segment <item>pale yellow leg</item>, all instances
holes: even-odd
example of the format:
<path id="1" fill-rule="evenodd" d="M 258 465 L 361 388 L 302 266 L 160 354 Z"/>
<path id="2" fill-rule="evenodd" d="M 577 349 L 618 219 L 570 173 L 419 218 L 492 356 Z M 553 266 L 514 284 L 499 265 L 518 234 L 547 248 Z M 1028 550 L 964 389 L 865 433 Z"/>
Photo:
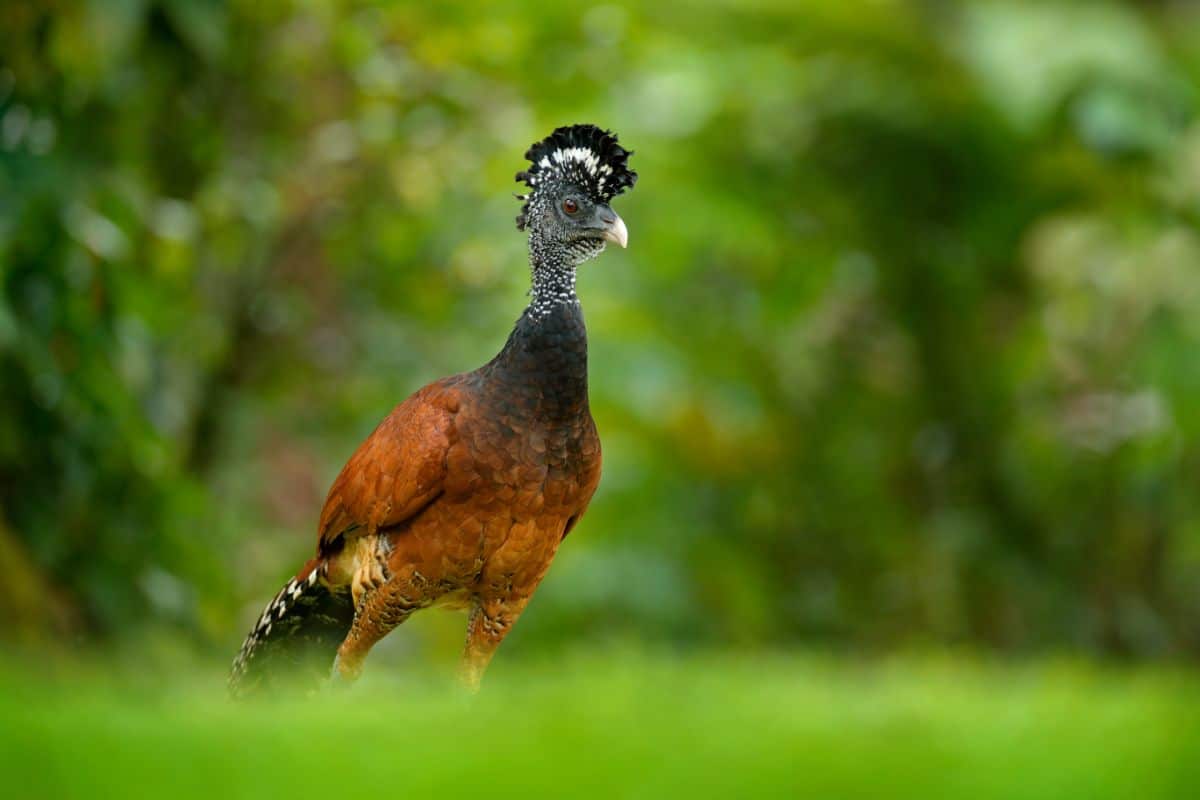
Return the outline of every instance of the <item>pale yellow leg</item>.
<path id="1" fill-rule="evenodd" d="M 468 692 L 473 694 L 478 691 L 483 675 L 501 642 L 510 630 L 528 602 L 528 598 L 510 598 L 505 600 L 478 601 L 473 608 L 469 618 L 466 643 L 458 673 L 459 684 Z"/>

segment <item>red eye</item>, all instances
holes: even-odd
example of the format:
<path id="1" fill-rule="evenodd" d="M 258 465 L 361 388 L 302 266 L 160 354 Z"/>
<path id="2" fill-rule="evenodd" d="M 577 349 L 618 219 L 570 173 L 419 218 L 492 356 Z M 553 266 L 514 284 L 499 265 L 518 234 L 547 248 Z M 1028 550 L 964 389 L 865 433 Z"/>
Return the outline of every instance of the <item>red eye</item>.
<path id="1" fill-rule="evenodd" d="M 565 212 L 569 214 L 575 214 L 578 210 L 578 204 L 574 199 L 568 198 L 562 202 L 562 207 Z"/>

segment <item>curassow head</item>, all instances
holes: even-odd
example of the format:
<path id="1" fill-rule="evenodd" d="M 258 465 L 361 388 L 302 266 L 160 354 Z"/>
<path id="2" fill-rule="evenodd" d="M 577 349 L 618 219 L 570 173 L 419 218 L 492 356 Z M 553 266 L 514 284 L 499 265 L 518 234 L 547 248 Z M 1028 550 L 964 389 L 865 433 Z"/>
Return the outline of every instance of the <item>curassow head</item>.
<path id="1" fill-rule="evenodd" d="M 515 176 L 529 186 L 529 193 L 517 196 L 525 202 L 516 220 L 518 229 L 529 231 L 531 249 L 537 256 L 539 250 L 561 254 L 569 264 L 576 265 L 598 255 L 610 241 L 627 247 L 628 234 L 624 222 L 609 206 L 611 199 L 636 183 L 637 173 L 627 168 L 627 160 L 632 153 L 619 145 L 616 135 L 589 124 L 559 127 L 545 139 L 533 145 L 525 155 L 532 165 Z"/>

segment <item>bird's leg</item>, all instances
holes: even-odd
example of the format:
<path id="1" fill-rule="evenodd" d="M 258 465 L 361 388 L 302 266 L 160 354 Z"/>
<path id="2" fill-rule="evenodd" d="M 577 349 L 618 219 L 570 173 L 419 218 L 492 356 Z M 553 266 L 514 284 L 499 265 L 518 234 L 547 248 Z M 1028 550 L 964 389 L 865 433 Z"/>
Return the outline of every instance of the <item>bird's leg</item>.
<path id="1" fill-rule="evenodd" d="M 434 598 L 424 591 L 427 587 L 423 585 L 416 585 L 411 579 L 393 578 L 380 586 L 364 590 L 357 606 L 350 630 L 338 649 L 334 663 L 332 679 L 336 682 L 352 683 L 361 673 L 364 660 L 372 647 L 386 635 L 405 621 L 415 611 L 428 605 Z"/>
<path id="2" fill-rule="evenodd" d="M 395 614 L 386 619 L 374 617 L 360 613 L 356 614 L 350 632 L 339 647 L 333 665 L 332 678 L 335 683 L 354 683 L 361 673 L 365 659 L 372 647 L 386 635 L 410 616 L 415 608 L 401 613 Z"/>
<path id="3" fill-rule="evenodd" d="M 529 597 L 495 600 L 479 600 L 473 607 L 469 618 L 466 642 L 458 674 L 459 683 L 469 694 L 477 692 L 483 675 L 496 650 L 523 610 Z"/>

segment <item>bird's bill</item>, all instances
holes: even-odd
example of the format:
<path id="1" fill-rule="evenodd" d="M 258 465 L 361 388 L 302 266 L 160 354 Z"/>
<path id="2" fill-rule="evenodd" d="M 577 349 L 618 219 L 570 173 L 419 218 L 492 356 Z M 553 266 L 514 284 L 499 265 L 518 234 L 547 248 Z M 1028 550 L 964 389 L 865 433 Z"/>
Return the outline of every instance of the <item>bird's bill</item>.
<path id="1" fill-rule="evenodd" d="M 603 234 L 604 239 L 615 243 L 619 245 L 623 248 L 627 248 L 628 236 L 628 232 L 624 221 L 614 212 L 614 219 L 606 225 Z"/>

